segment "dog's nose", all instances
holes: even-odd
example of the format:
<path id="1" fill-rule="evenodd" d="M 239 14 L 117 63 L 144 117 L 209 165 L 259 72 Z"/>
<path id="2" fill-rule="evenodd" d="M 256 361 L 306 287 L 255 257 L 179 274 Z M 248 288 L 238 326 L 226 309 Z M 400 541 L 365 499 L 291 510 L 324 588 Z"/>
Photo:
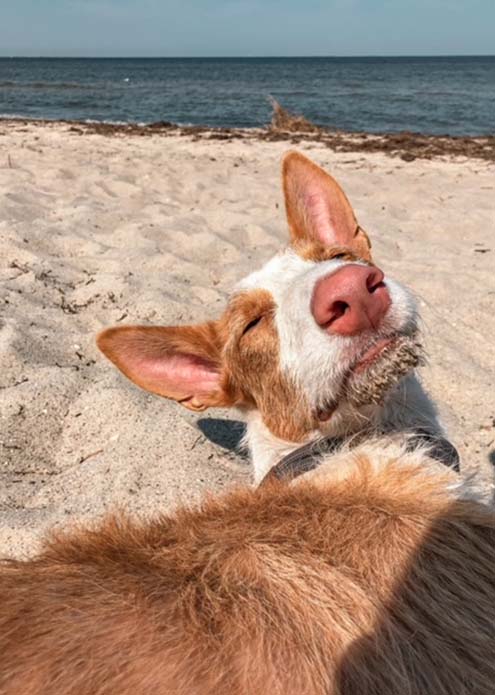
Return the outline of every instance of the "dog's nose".
<path id="1" fill-rule="evenodd" d="M 389 293 L 383 281 L 385 276 L 378 267 L 350 264 L 342 267 L 330 275 L 319 280 L 316 284 L 313 295 L 311 309 L 317 324 L 331 333 L 349 336 L 357 334 L 363 331 L 376 329 L 390 306 L 391 301 Z"/>

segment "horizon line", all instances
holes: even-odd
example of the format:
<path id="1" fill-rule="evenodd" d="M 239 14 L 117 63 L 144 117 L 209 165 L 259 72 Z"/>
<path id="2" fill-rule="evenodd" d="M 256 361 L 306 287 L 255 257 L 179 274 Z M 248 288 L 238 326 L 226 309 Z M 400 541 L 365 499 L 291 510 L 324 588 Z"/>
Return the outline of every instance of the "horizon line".
<path id="1" fill-rule="evenodd" d="M 41 54 L 35 55 L 0 54 L 0 59 L 60 59 L 117 60 L 135 59 L 146 60 L 215 60 L 228 59 L 232 60 L 239 59 L 311 59 L 320 58 L 324 59 L 383 58 L 486 58 L 495 57 L 495 53 L 466 53 L 432 54 L 428 53 L 408 54 L 378 54 L 372 54 L 324 55 L 320 54 L 288 55 L 169 55 L 56 55 Z"/>

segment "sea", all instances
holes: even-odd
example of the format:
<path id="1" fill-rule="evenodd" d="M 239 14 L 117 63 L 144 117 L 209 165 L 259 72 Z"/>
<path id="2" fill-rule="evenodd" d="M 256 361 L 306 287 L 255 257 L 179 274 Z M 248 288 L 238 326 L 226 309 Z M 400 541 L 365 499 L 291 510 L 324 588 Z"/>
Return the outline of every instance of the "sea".
<path id="1" fill-rule="evenodd" d="M 290 111 L 304 116 L 316 124 L 349 131 L 384 132 L 410 131 L 428 134 L 471 135 L 495 134 L 495 56 L 471 57 L 400 57 L 232 58 L 0 58 L 0 117 L 19 117 L 141 123 L 169 121 L 183 125 L 200 125 L 228 127 L 256 127 L 268 124 L 271 114 L 270 95 Z"/>

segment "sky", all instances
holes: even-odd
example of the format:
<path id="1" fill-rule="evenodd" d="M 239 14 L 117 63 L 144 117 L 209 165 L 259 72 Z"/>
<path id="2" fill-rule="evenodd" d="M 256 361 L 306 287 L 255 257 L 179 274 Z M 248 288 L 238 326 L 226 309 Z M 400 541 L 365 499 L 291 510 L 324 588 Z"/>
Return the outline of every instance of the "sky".
<path id="1" fill-rule="evenodd" d="M 444 55 L 495 54 L 495 0 L 0 0 L 0 56 L 257 56 Z"/>

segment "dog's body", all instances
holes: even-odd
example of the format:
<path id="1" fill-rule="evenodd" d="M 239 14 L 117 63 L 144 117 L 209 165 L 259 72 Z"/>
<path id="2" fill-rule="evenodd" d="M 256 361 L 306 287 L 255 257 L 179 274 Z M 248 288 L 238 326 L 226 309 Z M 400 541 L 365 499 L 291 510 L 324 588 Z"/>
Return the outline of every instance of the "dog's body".
<path id="1" fill-rule="evenodd" d="M 284 161 L 284 183 L 292 246 L 238 286 L 221 320 L 201 325 L 170 328 L 124 327 L 103 332 L 99 345 L 124 373 L 145 389 L 174 399 L 197 411 L 211 405 L 236 405 L 246 413 L 257 482 L 285 455 L 322 436 L 340 439 L 337 453 L 323 457 L 318 468 L 289 482 L 269 480 L 256 490 L 244 489 L 205 502 L 199 510 L 184 510 L 142 525 L 116 516 L 94 530 L 83 530 L 51 540 L 34 561 L 5 563 L 0 570 L 0 695 L 140 695 L 144 693 L 202 695 L 324 695 L 490 695 L 495 681 L 495 515 L 472 497 L 469 485 L 421 447 L 408 447 L 407 439 L 419 430 L 435 437 L 441 433 L 433 407 L 410 372 L 420 359 L 415 305 L 409 293 L 372 265 L 367 237 L 357 224 L 347 199 L 334 181 L 302 156 L 293 154 Z"/>
<path id="2" fill-rule="evenodd" d="M 204 503 L 200 511 L 183 511 L 145 524 L 112 518 L 97 530 L 76 532 L 49 543 L 36 560 L 3 566 L 0 576 L 0 694 L 9 695 L 350 695 L 492 695 L 495 678 L 494 642 L 495 596 L 494 578 L 495 518 L 479 504 L 460 500 L 448 489 L 450 476 L 445 470 L 429 471 L 419 454 L 403 454 L 399 462 L 382 454 L 358 459 L 342 481 L 328 475 L 292 484 L 275 483 L 261 490 L 244 489 Z"/>

